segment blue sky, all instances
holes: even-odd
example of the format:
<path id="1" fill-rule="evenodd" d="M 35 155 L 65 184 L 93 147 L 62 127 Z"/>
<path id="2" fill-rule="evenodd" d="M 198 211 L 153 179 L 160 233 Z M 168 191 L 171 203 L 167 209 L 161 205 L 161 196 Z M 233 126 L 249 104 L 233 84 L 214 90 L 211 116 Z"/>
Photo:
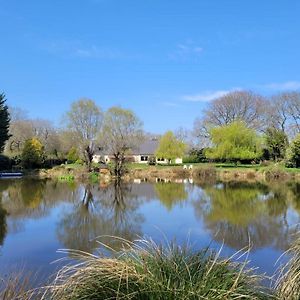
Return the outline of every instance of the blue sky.
<path id="1" fill-rule="evenodd" d="M 58 124 L 62 115 L 69 107 L 71 102 L 81 97 L 90 97 L 105 110 L 112 105 L 119 105 L 134 110 L 143 121 L 146 130 L 159 133 L 180 127 L 192 128 L 194 120 L 212 98 L 234 89 L 251 89 L 267 95 L 281 91 L 300 88 L 300 17 L 300 0 L 293 0 L 225 0 L 87 0 L 83 1 L 75 0 L 0 0 L 0 34 L 1 38 L 0 53 L 0 90 L 6 93 L 9 105 L 20 107 L 28 111 L 30 116 L 50 119 Z"/>

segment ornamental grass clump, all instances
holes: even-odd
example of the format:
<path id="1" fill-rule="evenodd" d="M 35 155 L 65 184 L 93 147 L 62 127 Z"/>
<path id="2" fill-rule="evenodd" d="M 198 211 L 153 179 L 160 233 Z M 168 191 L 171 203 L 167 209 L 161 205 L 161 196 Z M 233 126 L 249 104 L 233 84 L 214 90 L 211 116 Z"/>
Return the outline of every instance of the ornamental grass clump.
<path id="1" fill-rule="evenodd" d="M 233 263 L 232 259 L 240 259 L 242 252 L 237 252 L 237 257 L 226 259 L 220 258 L 220 254 L 207 249 L 196 252 L 189 247 L 183 247 L 173 244 L 161 246 L 150 240 L 140 240 L 133 243 L 123 241 L 126 246 L 121 252 L 117 252 L 109 259 L 78 251 L 66 251 L 72 258 L 76 258 L 79 263 L 69 265 L 62 268 L 57 275 L 52 285 L 47 288 L 43 299 L 58 299 L 62 300 L 91 299 L 142 299 L 152 300 L 161 299 L 236 299 L 270 299 L 265 289 L 260 286 L 261 277 L 254 274 L 252 270 L 246 269 L 246 263 Z"/>
<path id="2" fill-rule="evenodd" d="M 278 299 L 299 300 L 300 298 L 300 237 L 298 237 L 290 248 L 286 251 L 285 255 L 291 256 L 288 261 L 280 270 L 280 275 L 275 288 L 277 291 Z"/>

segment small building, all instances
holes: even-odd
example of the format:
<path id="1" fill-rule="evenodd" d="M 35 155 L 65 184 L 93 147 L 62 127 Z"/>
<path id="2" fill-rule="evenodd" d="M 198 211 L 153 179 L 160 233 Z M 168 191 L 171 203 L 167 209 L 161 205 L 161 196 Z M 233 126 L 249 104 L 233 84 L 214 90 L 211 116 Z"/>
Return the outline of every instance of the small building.
<path id="1" fill-rule="evenodd" d="M 148 164 L 150 160 L 154 158 L 156 163 L 159 164 L 167 164 L 169 163 L 168 159 L 167 159 L 160 157 L 156 157 L 155 154 L 159 144 L 159 140 L 157 138 L 153 138 L 145 141 L 139 145 L 140 146 L 133 150 L 132 149 L 132 153 L 126 156 L 126 159 L 131 162 L 144 164 Z M 109 163 L 112 159 L 113 161 L 113 156 L 97 151 L 93 157 L 93 162 L 99 163 L 100 162 Z M 182 158 L 176 158 L 176 159 L 171 162 L 177 164 L 182 164 Z"/>

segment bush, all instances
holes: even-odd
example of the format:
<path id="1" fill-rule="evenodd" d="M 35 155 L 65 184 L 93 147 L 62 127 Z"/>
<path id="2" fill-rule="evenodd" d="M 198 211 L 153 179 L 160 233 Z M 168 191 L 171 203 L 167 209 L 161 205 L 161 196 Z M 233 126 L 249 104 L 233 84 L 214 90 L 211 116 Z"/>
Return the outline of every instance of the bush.
<path id="1" fill-rule="evenodd" d="M 41 167 L 45 159 L 44 152 L 44 148 L 40 141 L 35 138 L 33 138 L 26 141 L 21 155 L 22 165 L 26 168 L 30 168 Z"/>
<path id="2" fill-rule="evenodd" d="M 300 133 L 294 140 L 291 144 L 289 148 L 287 149 L 286 158 L 286 166 L 288 167 L 292 167 L 299 168 L 300 166 Z"/>
<path id="3" fill-rule="evenodd" d="M 280 271 L 280 275 L 275 287 L 277 292 L 278 299 L 285 299 L 296 300 L 300 299 L 300 276 L 299 278 L 300 270 L 300 238 L 298 238 L 288 250 L 285 254 L 291 257 L 287 263 L 283 267 Z"/>
<path id="4" fill-rule="evenodd" d="M 76 148 L 74 147 L 72 147 L 68 153 L 67 156 L 68 163 L 75 163 L 78 159 L 79 161 L 79 156 Z"/>
<path id="5" fill-rule="evenodd" d="M 8 157 L 4 155 L 0 155 L 0 170 L 7 170 L 11 168 L 12 164 L 12 163 L 9 157 Z"/>
<path id="6" fill-rule="evenodd" d="M 49 288 L 48 293 L 52 299 L 69 300 L 84 299 L 88 300 L 107 299 L 142 299 L 147 300 L 166 299 L 244 299 L 269 299 L 260 285 L 260 277 L 245 268 L 246 263 L 234 263 L 227 259 L 221 259 L 219 255 L 207 249 L 199 251 L 194 251 L 188 247 L 181 247 L 170 243 L 166 248 L 151 241 L 141 240 L 135 243 L 128 242 L 123 239 L 120 241 L 125 244 L 127 249 L 119 253 L 113 253 L 112 258 L 105 258 L 83 253 L 79 251 L 69 251 L 68 255 L 80 261 L 78 264 L 64 267 L 58 274 L 54 282 Z"/>

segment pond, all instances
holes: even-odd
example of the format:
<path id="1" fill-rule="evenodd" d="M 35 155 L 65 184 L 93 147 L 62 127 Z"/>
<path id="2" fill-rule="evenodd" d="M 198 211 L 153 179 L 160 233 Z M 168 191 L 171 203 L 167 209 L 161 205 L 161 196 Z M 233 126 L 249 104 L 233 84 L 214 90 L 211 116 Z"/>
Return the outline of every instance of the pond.
<path id="1" fill-rule="evenodd" d="M 57 253 L 57 249 L 78 249 L 90 252 L 96 252 L 100 245 L 97 241 L 103 242 L 117 249 L 122 246 L 120 242 L 110 236 L 119 236 L 131 241 L 141 237 L 149 237 L 158 242 L 176 239 L 177 243 L 183 244 L 188 241 L 196 249 L 209 246 L 218 250 L 222 247 L 222 255 L 228 256 L 251 243 L 250 261 L 253 266 L 259 267 L 259 272 L 272 274 L 277 267 L 274 263 L 289 246 L 299 228 L 300 214 L 300 183 L 281 183 L 275 182 L 262 184 L 241 182 L 229 182 L 195 183 L 189 180 L 179 183 L 174 183 L 161 181 L 155 183 L 143 182 L 139 180 L 133 183 L 112 184 L 107 186 L 100 184 L 63 183 L 49 180 L 22 179 L 10 180 L 0 180 L 0 277 L 19 269 L 38 273 L 40 279 L 53 273 L 58 266 L 54 261 L 66 255 Z"/>

